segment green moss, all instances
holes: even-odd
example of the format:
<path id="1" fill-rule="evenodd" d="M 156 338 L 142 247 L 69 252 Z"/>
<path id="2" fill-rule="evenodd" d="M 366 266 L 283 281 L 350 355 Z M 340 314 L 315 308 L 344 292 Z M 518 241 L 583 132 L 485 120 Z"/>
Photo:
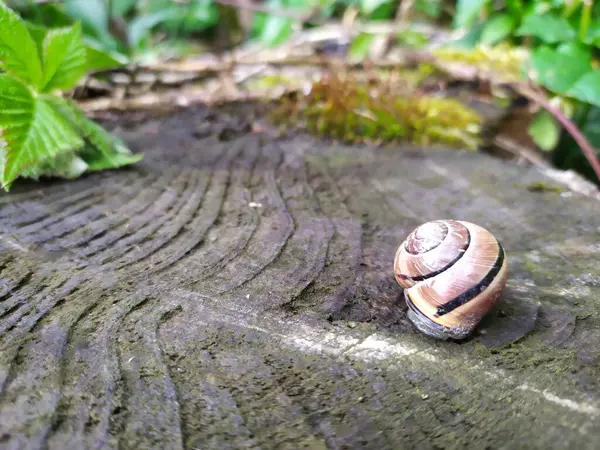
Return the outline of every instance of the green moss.
<path id="1" fill-rule="evenodd" d="M 577 355 L 575 350 L 568 348 L 560 348 L 551 347 L 534 337 L 536 333 L 532 332 L 519 340 L 506 345 L 502 348 L 494 347 L 490 348 L 480 344 L 474 343 L 474 351 L 477 356 L 483 360 L 487 360 L 497 367 L 508 370 L 526 370 L 532 375 L 534 371 L 539 370 L 538 376 L 542 377 L 546 374 L 560 374 L 569 372 L 575 363 Z"/>
<path id="2" fill-rule="evenodd" d="M 481 76 L 489 75 L 498 81 L 507 82 L 515 82 L 523 80 L 523 65 L 529 55 L 525 48 L 517 47 L 513 47 L 507 44 L 502 44 L 492 47 L 482 44 L 472 48 L 442 47 L 433 51 L 433 55 L 437 58 L 439 68 L 445 69 L 451 72 L 453 70 L 448 65 L 453 67 L 462 66 L 462 72 L 465 72 L 465 66 L 470 66 L 478 71 Z"/>
<path id="3" fill-rule="evenodd" d="M 482 119 L 476 112 L 456 99 L 434 97 L 415 93 L 414 81 L 391 86 L 386 85 L 384 80 L 377 80 L 371 83 L 349 79 L 343 79 L 332 74 L 313 85 L 309 94 L 282 101 L 269 117 L 277 124 L 298 127 L 316 135 L 353 143 L 371 142 L 377 144 L 408 142 L 418 145 L 429 146 L 438 144 L 475 150 L 479 143 Z M 416 78 L 425 76 L 421 73 Z"/>
<path id="4" fill-rule="evenodd" d="M 558 193 L 565 192 L 563 191 L 565 190 L 558 186 L 554 186 L 543 182 L 535 182 L 527 186 L 527 190 L 531 191 L 532 192 L 551 192 Z"/>

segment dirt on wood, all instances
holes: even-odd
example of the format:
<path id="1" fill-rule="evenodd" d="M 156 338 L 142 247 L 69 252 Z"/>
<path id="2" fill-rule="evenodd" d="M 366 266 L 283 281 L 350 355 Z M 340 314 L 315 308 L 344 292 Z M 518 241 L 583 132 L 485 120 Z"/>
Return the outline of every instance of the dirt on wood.
<path id="1" fill-rule="evenodd" d="M 349 146 L 299 135 L 283 136 L 257 129 L 251 108 L 236 106 L 223 112 L 197 107 L 140 121 L 127 114 L 107 123 L 145 160 L 130 168 L 87 175 L 74 181 L 19 182 L 0 198 L 0 446 L 4 449 L 465 449 L 597 449 L 600 445 L 599 293 L 600 289 L 598 202 L 561 188 L 533 192 L 527 186 L 554 183 L 538 171 L 477 153 L 445 149 Z M 470 339 L 460 342 L 434 340 L 416 331 L 406 318 L 402 292 L 392 276 L 392 260 L 397 247 L 417 224 L 442 217 L 468 220 L 488 228 L 501 240 L 509 260 L 509 283 L 503 299 Z"/>

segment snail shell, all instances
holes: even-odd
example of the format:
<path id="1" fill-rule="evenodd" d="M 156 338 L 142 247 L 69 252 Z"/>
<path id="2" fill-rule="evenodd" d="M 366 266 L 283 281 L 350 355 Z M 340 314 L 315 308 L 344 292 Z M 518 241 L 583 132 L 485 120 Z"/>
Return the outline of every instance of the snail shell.
<path id="1" fill-rule="evenodd" d="M 408 306 L 408 317 L 419 330 L 430 336 L 443 339 L 461 339 L 470 335 L 480 321 L 493 307 L 503 291 L 507 280 L 508 273 L 505 252 L 499 241 L 487 230 L 473 223 L 457 220 L 435 220 L 421 225 L 414 230 L 399 247 L 395 255 L 394 264 L 394 274 L 397 281 L 404 289 L 405 300 Z"/>

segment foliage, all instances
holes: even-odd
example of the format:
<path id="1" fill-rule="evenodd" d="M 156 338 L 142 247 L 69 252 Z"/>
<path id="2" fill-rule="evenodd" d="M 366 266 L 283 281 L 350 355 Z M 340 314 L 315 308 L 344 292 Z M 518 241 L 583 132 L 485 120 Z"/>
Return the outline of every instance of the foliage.
<path id="1" fill-rule="evenodd" d="M 418 48 L 428 45 L 428 38 L 412 27 L 413 23 L 434 21 L 441 26 L 449 23 L 465 35 L 435 51 L 437 58 L 449 66 L 456 66 L 462 62 L 477 66 L 480 71 L 494 74 L 496 81 L 512 83 L 530 79 L 550 92 L 553 103 L 568 117 L 577 110 L 576 121 L 590 142 L 599 148 L 600 140 L 592 125 L 585 122 L 600 105 L 600 69 L 597 62 L 600 46 L 600 3 L 587 0 L 507 0 L 496 2 L 489 0 L 410 0 L 405 3 L 392 0 L 265 0 L 249 4 L 250 9 L 236 9 L 229 0 L 75 0 L 37 3 L 33 0 L 4 0 L 28 20 L 27 31 L 34 43 L 24 40 L 21 55 L 35 55 L 34 47 L 39 56 L 10 58 L 11 47 L 0 47 L 0 58 L 9 61 L 5 70 L 22 74 L 21 81 L 40 90 L 44 83 L 61 90 L 86 71 L 107 69 L 128 63 L 149 62 L 156 58 L 198 51 L 192 42 L 205 42 L 201 38 L 216 39 L 221 48 L 254 40 L 272 48 L 291 39 L 296 30 L 309 28 L 327 20 L 353 16 L 363 21 L 404 20 L 409 28 L 391 37 L 404 47 Z M 540 149 L 554 152 L 553 158 L 563 168 L 574 168 L 581 155 L 577 145 L 564 136 L 556 117 L 541 109 L 528 130 Z M 55 49 L 43 49 L 43 43 L 48 29 L 80 35 L 87 58 L 85 65 L 65 71 L 67 61 L 59 62 L 68 56 L 75 62 L 83 60 L 56 40 Z M 349 44 L 349 55 L 354 60 L 363 60 L 384 42 L 376 34 L 358 33 Z M 370 129 L 364 118 L 354 117 L 364 130 Z M 564 147 L 577 152 L 578 156 L 564 157 Z M 54 57 L 63 72 L 53 73 Z M 404 5 L 410 5 L 410 11 L 403 10 Z M 72 42 L 66 34 L 62 39 Z M 184 38 L 187 45 L 180 45 Z"/>
<path id="2" fill-rule="evenodd" d="M 62 27 L 81 23 L 85 43 L 94 50 L 94 55 L 99 62 L 95 68 L 99 69 L 118 66 L 127 63 L 142 61 L 153 58 L 157 40 L 154 32 L 161 31 L 167 36 L 169 44 L 165 50 L 175 52 L 181 47 L 177 45 L 179 35 L 185 36 L 210 29 L 219 22 L 219 10 L 212 0 L 191 0 L 187 2 L 174 2 L 170 0 L 71 0 L 64 2 L 46 3 L 39 5 L 32 0 L 8 0 L 8 4 L 14 8 L 22 17 L 35 24 L 47 27 Z"/>
<path id="3" fill-rule="evenodd" d="M 88 54 L 82 38 L 82 30 L 80 24 L 50 29 L 26 23 L 12 10 L 0 2 L 0 67 L 4 72 L 0 74 L 0 182 L 7 191 L 18 176 L 37 178 L 44 176 L 76 177 L 87 171 L 118 167 L 139 161 L 142 157 L 132 154 L 122 143 L 84 115 L 74 104 L 55 93 L 73 88 L 89 67 Z"/>
<path id="4" fill-rule="evenodd" d="M 227 22 L 227 7 L 214 0 L 72 0 L 60 2 L 38 4 L 33 0 L 6 0 L 8 4 L 27 20 L 43 26 L 59 27 L 81 23 L 86 43 L 97 51 L 101 51 L 113 58 L 113 63 L 146 61 L 155 57 L 157 42 L 166 39 L 166 45 L 160 46 L 166 52 L 177 53 L 181 47 L 177 43 L 180 38 L 186 38 L 200 34 L 214 35 L 219 26 L 224 27 L 231 33 L 237 26 Z M 249 32 L 245 38 L 258 41 L 268 46 L 277 46 L 290 38 L 295 30 L 311 26 L 301 18 L 325 19 L 339 17 L 349 8 L 354 8 L 361 19 L 370 20 L 393 19 L 399 2 L 392 0 L 266 0 L 259 5 L 272 12 L 253 11 Z M 415 15 L 430 18 L 439 18 L 443 13 L 443 0 L 416 0 L 413 7 Z M 287 12 L 278 15 L 278 10 Z"/>
<path id="5" fill-rule="evenodd" d="M 376 141 L 380 143 L 407 142 L 427 146 L 438 144 L 463 147 L 473 150 L 477 147 L 482 120 L 477 113 L 456 100 L 412 94 L 413 89 L 381 89 L 382 81 L 370 85 L 350 78 L 345 79 L 332 75 L 312 85 L 312 90 L 308 94 L 281 104 L 271 115 L 275 122 L 282 124 L 294 123 L 312 133 L 348 142 Z"/>
<path id="6" fill-rule="evenodd" d="M 572 169 L 584 175 L 591 180 L 595 180 L 595 175 L 589 163 L 580 150 L 578 145 L 570 134 L 563 133 L 552 154 L 552 162 L 555 166 L 568 169 Z M 600 107 L 583 103 L 578 106 L 572 119 L 579 129 L 596 148 L 600 148 Z"/>
<path id="7" fill-rule="evenodd" d="M 476 30 L 471 41 L 472 49 L 484 44 L 489 47 L 498 44 L 527 48 L 531 56 L 524 61 L 522 74 L 526 73 L 538 84 L 544 87 L 556 98 L 556 102 L 562 105 L 575 102 L 575 109 L 588 111 L 592 108 L 600 107 L 600 71 L 596 60 L 600 47 L 600 3 L 583 0 L 564 1 L 560 0 L 539 0 L 528 2 L 517 0 L 507 0 L 500 3 L 501 8 L 492 8 L 490 0 L 458 0 L 454 24 L 456 28 Z M 569 142 L 568 138 L 559 141 L 559 124 L 542 109 L 530 128 L 530 134 L 541 149 L 561 153 L 552 158 L 560 163 L 560 168 L 573 168 L 582 166 L 573 162 L 580 159 L 576 156 L 564 157 L 564 149 L 559 149 L 560 143 Z M 600 144 L 597 133 L 591 131 L 596 126 L 585 123 L 585 114 L 578 117 L 579 125 L 590 142 L 598 148 Z M 582 152 L 575 150 L 580 156 Z"/>

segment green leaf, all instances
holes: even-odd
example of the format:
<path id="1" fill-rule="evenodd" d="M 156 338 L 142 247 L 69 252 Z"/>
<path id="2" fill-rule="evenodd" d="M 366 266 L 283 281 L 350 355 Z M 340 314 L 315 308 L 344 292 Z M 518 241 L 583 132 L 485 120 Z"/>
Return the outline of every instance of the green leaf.
<path id="1" fill-rule="evenodd" d="M 33 86 L 38 86 L 42 77 L 42 66 L 38 50 L 34 41 L 28 31 L 24 21 L 14 12 L 0 1 L 0 68 L 10 73 Z"/>
<path id="2" fill-rule="evenodd" d="M 272 47 L 279 45 L 290 37 L 293 32 L 295 25 L 300 25 L 299 21 L 286 17 L 274 15 L 269 15 L 261 12 L 253 13 L 253 19 L 251 25 L 251 36 Z M 307 1 L 305 0 L 268 0 L 265 4 L 267 7 L 275 9 L 288 9 L 299 13 L 310 11 L 312 6 L 318 6 L 318 0 Z"/>
<path id="3" fill-rule="evenodd" d="M 259 38 L 264 43 L 273 47 L 279 45 L 290 37 L 293 31 L 293 21 L 291 18 L 280 16 L 268 15 L 265 20 Z"/>
<path id="4" fill-rule="evenodd" d="M 81 30 L 81 26 L 77 24 L 71 27 L 50 30 L 44 40 L 43 46 L 44 76 L 42 86 L 42 91 L 50 91 L 54 89 L 66 90 L 72 88 L 86 72 L 87 58 L 86 48 L 82 39 Z"/>
<path id="5" fill-rule="evenodd" d="M 371 45 L 375 36 L 373 34 L 365 33 L 360 33 L 352 42 L 349 51 L 350 56 L 354 59 L 362 60 L 368 55 Z"/>
<path id="6" fill-rule="evenodd" d="M 181 27 L 182 30 L 188 32 L 199 32 L 218 24 L 219 20 L 219 11 L 216 5 L 210 0 L 197 0 L 188 6 L 187 8 L 182 8 L 180 17 Z"/>
<path id="7" fill-rule="evenodd" d="M 61 154 L 54 158 L 44 161 L 38 166 L 27 169 L 22 172 L 20 176 L 30 178 L 37 180 L 42 176 L 49 177 L 59 177 L 69 179 L 73 179 L 82 175 L 89 167 L 87 163 L 74 152 L 70 152 Z"/>
<path id="8" fill-rule="evenodd" d="M 148 19 L 141 19 L 144 16 L 137 16 L 140 18 L 139 24 L 136 24 L 134 28 L 139 28 L 138 35 L 141 36 L 140 41 L 146 36 L 148 31 L 155 26 L 160 25 L 161 28 L 171 33 L 186 32 L 195 32 L 202 31 L 212 26 L 216 25 L 219 21 L 219 9 L 212 0 L 194 0 L 184 3 L 173 2 L 170 0 L 155 0 L 150 4 L 146 15 Z M 135 18 L 133 22 L 138 22 Z"/>
<path id="9" fill-rule="evenodd" d="M 0 182 L 7 190 L 13 181 L 25 170 L 34 168 L 44 161 L 51 159 L 60 154 L 82 147 L 84 143 L 72 126 L 52 108 L 48 102 L 33 95 L 29 88 L 16 79 L 7 74 L 0 74 L 0 134 L 2 142 L 2 148 L 0 152 Z"/>
<path id="10" fill-rule="evenodd" d="M 536 144 L 543 150 L 548 151 L 553 149 L 558 142 L 560 132 L 560 128 L 552 115 L 547 110 L 541 110 L 536 116 L 534 120 L 528 128 L 528 132 Z"/>
<path id="11" fill-rule="evenodd" d="M 587 44 L 591 45 L 595 45 L 596 47 L 600 47 L 600 17 L 591 22 L 588 31 L 587 35 L 583 41 Z"/>
<path id="12" fill-rule="evenodd" d="M 49 29 L 41 26 L 35 25 L 36 24 L 25 22 L 29 33 L 37 47 L 38 53 L 40 56 L 43 55 L 43 42 Z"/>
<path id="13" fill-rule="evenodd" d="M 479 42 L 485 25 L 485 23 L 479 23 L 470 27 L 468 31 L 461 37 L 453 41 L 448 42 L 446 46 L 454 48 L 471 49 L 475 48 Z"/>
<path id="14" fill-rule="evenodd" d="M 533 52 L 531 60 L 536 73 L 536 80 L 541 84 L 553 91 L 560 94 L 566 94 L 578 79 L 591 70 L 591 56 L 590 51 L 579 45 L 575 44 L 561 45 L 558 49 L 553 49 L 548 46 L 542 46 L 538 48 Z"/>
<path id="15" fill-rule="evenodd" d="M 67 12 L 72 18 L 81 23 L 83 32 L 87 36 L 95 37 L 101 43 L 103 48 L 107 50 L 118 50 L 121 46 L 119 40 L 112 36 L 109 30 L 109 18 L 108 3 L 103 0 L 69 0 L 64 3 Z"/>
<path id="16" fill-rule="evenodd" d="M 126 15 L 136 4 L 137 0 L 111 0 L 110 4 L 111 8 L 110 15 L 113 17 L 121 17 Z"/>
<path id="17" fill-rule="evenodd" d="M 131 21 L 128 27 L 128 40 L 131 47 L 138 48 L 142 40 L 147 37 L 152 29 L 159 24 L 177 16 L 177 10 L 174 6 L 160 11 L 137 17 Z"/>
<path id="18" fill-rule="evenodd" d="M 86 48 L 87 56 L 87 61 L 86 70 L 101 70 L 120 67 L 128 63 L 130 61 L 126 56 L 116 52 L 102 50 L 95 45 L 88 43 Z"/>
<path id="19" fill-rule="evenodd" d="M 423 48 L 428 44 L 429 40 L 424 34 L 416 31 L 409 30 L 405 30 L 397 35 L 397 42 L 401 45 L 405 46 L 409 48 Z"/>
<path id="20" fill-rule="evenodd" d="M 86 117 L 84 113 L 73 103 L 65 99 L 57 97 L 51 97 L 46 99 L 52 104 L 53 108 L 86 138 L 87 144 L 82 150 L 78 151 L 78 155 L 85 161 L 88 166 L 88 170 L 101 170 L 120 167 L 140 161 L 143 157 L 143 155 L 131 153 L 122 140 L 111 134 L 98 124 Z"/>
<path id="21" fill-rule="evenodd" d="M 563 130 L 559 144 L 554 150 L 552 156 L 552 162 L 555 167 L 566 170 L 572 169 L 582 174 L 596 183 L 598 179 L 588 160 L 578 144 L 571 135 Z M 572 120 L 594 148 L 600 149 L 600 108 L 592 105 L 580 103 L 577 108 Z M 597 154 L 600 158 L 600 152 L 597 150 Z"/>
<path id="22" fill-rule="evenodd" d="M 372 20 L 377 20 L 389 18 L 392 14 L 394 8 L 397 3 L 389 0 L 360 0 L 360 5 L 361 13 L 365 16 Z"/>
<path id="23" fill-rule="evenodd" d="M 458 0 L 455 13 L 453 26 L 458 29 L 467 28 L 473 25 L 481 10 L 487 6 L 492 0 Z"/>
<path id="24" fill-rule="evenodd" d="M 108 16 L 107 5 L 103 0 L 70 0 L 65 3 L 65 7 L 68 14 L 75 19 L 80 21 L 84 30 L 98 37 L 108 33 L 109 14 Z"/>
<path id="25" fill-rule="evenodd" d="M 587 73 L 578 80 L 567 93 L 567 95 L 582 101 L 593 105 L 600 106 L 600 70 L 596 70 Z"/>
<path id="26" fill-rule="evenodd" d="M 89 147 L 86 147 L 80 154 L 88 166 L 88 171 L 98 171 L 118 168 L 134 164 L 143 159 L 143 155 L 118 150 L 104 151 L 100 152 L 94 151 Z"/>
<path id="27" fill-rule="evenodd" d="M 361 12 L 366 15 L 370 15 L 372 13 L 377 9 L 384 4 L 389 2 L 389 0 L 360 0 L 360 4 Z"/>
<path id="28" fill-rule="evenodd" d="M 331 17 L 335 14 L 336 10 L 337 3 L 336 0 L 318 0 L 316 3 L 320 9 L 319 13 L 321 17 Z"/>
<path id="29" fill-rule="evenodd" d="M 555 43 L 573 40 L 576 36 L 576 32 L 569 22 L 564 18 L 550 13 L 541 15 L 533 14 L 526 16 L 515 34 L 518 36 L 534 36 L 540 39 L 546 43 Z"/>
<path id="30" fill-rule="evenodd" d="M 30 8 L 27 10 L 28 14 L 20 13 L 21 17 L 39 26 L 45 27 L 60 27 L 69 26 L 74 24 L 74 19 L 67 15 L 61 7 L 55 4 L 48 3 L 37 3 L 31 6 L 31 0 L 30 0 Z"/>
<path id="31" fill-rule="evenodd" d="M 481 37 L 481 41 L 486 44 L 493 45 L 501 41 L 508 36 L 512 32 L 516 25 L 516 19 L 510 14 L 503 13 L 493 16 L 485 25 Z"/>
<path id="32" fill-rule="evenodd" d="M 415 0 L 415 11 L 420 12 L 431 18 L 437 18 L 441 16 L 442 10 L 442 0 Z"/>

